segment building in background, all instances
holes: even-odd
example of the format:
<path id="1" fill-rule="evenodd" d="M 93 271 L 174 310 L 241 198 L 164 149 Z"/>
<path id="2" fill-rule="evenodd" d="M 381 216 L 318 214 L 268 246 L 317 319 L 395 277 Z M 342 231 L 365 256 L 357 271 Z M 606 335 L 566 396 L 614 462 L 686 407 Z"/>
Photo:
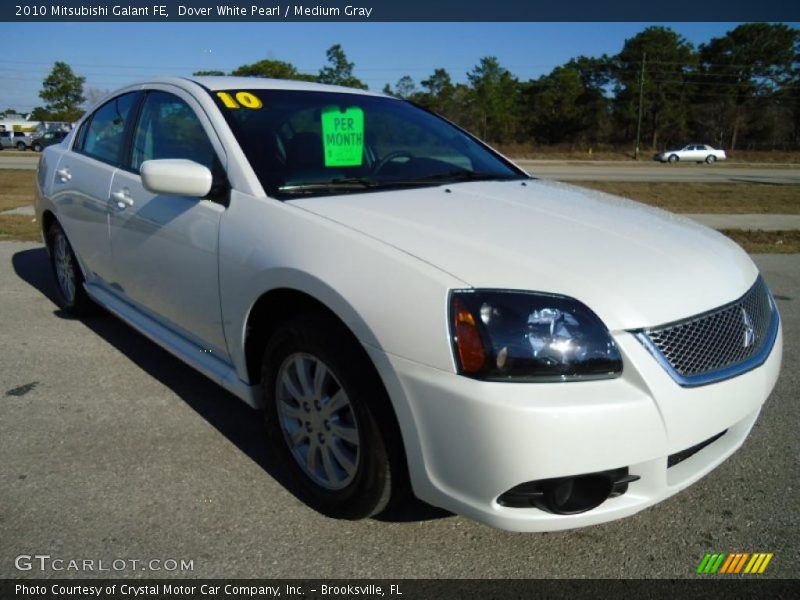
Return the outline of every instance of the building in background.
<path id="1" fill-rule="evenodd" d="M 0 120 L 0 131 L 10 131 L 40 133 L 42 134 L 49 131 L 70 131 L 74 125 L 73 123 L 56 121 L 38 121 L 30 119 L 30 114 L 26 115 L 11 113 L 6 113 Z"/>

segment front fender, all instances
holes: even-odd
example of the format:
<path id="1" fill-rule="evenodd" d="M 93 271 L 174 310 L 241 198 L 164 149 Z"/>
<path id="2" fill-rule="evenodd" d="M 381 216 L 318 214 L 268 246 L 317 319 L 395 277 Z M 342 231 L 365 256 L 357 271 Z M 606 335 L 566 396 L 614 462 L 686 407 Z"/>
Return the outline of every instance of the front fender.
<path id="1" fill-rule="evenodd" d="M 347 325 L 363 345 L 443 370 L 454 370 L 447 325 L 447 297 L 449 289 L 466 286 L 464 282 L 410 255 L 368 236 L 292 205 L 268 198 L 258 198 L 234 191 L 220 228 L 220 290 L 223 324 L 230 354 L 240 379 L 248 380 L 245 352 L 245 327 L 251 310 L 260 297 L 271 290 L 286 288 L 303 292 L 325 305 Z"/>

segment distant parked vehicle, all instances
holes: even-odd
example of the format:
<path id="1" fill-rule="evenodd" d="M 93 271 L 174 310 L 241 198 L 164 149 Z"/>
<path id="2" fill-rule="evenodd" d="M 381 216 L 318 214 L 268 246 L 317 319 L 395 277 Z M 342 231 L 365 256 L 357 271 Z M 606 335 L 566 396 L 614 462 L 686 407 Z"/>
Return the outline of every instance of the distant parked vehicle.
<path id="1" fill-rule="evenodd" d="M 15 148 L 18 150 L 23 151 L 31 147 L 33 143 L 33 133 L 29 132 L 0 132 L 0 147 L 4 149 L 9 148 Z"/>
<path id="2" fill-rule="evenodd" d="M 41 152 L 46 147 L 51 145 L 60 143 L 66 136 L 68 132 L 62 131 L 52 131 L 46 133 L 40 137 L 35 138 L 32 143 L 32 149 L 37 152 Z"/>
<path id="3" fill-rule="evenodd" d="M 711 165 L 718 160 L 726 160 L 725 150 L 715 149 L 709 145 L 697 144 L 689 145 L 677 150 L 669 150 L 659 153 L 654 156 L 655 161 L 674 163 L 679 161 L 694 161 L 700 163 L 705 162 Z"/>

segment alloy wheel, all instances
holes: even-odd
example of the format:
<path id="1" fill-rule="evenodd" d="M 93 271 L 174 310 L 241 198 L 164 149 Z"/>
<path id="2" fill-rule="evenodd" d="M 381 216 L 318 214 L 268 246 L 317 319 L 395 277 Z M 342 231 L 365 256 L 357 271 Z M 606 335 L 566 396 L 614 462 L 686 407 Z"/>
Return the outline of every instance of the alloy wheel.
<path id="1" fill-rule="evenodd" d="M 63 233 L 59 231 L 56 235 L 53 244 L 54 257 L 53 258 L 56 275 L 60 291 L 64 298 L 67 304 L 72 304 L 75 299 L 75 279 L 73 258 L 66 239 Z"/>
<path id="2" fill-rule="evenodd" d="M 360 438 L 354 409 L 346 391 L 328 367 L 315 356 L 305 353 L 293 353 L 285 359 L 278 372 L 275 385 L 275 401 L 281 430 L 292 455 L 305 474 L 317 485 L 330 490 L 339 490 L 348 486 L 356 476 L 359 464 Z"/>

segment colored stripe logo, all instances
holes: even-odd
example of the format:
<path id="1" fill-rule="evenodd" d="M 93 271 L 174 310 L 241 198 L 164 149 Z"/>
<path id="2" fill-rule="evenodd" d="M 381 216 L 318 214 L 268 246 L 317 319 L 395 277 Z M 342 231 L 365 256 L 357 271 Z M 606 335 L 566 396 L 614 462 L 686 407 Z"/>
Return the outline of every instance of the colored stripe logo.
<path id="1" fill-rule="evenodd" d="M 763 574 L 774 555 L 773 553 L 752 553 L 743 552 L 739 553 L 706 553 L 695 573 L 702 574 Z"/>

